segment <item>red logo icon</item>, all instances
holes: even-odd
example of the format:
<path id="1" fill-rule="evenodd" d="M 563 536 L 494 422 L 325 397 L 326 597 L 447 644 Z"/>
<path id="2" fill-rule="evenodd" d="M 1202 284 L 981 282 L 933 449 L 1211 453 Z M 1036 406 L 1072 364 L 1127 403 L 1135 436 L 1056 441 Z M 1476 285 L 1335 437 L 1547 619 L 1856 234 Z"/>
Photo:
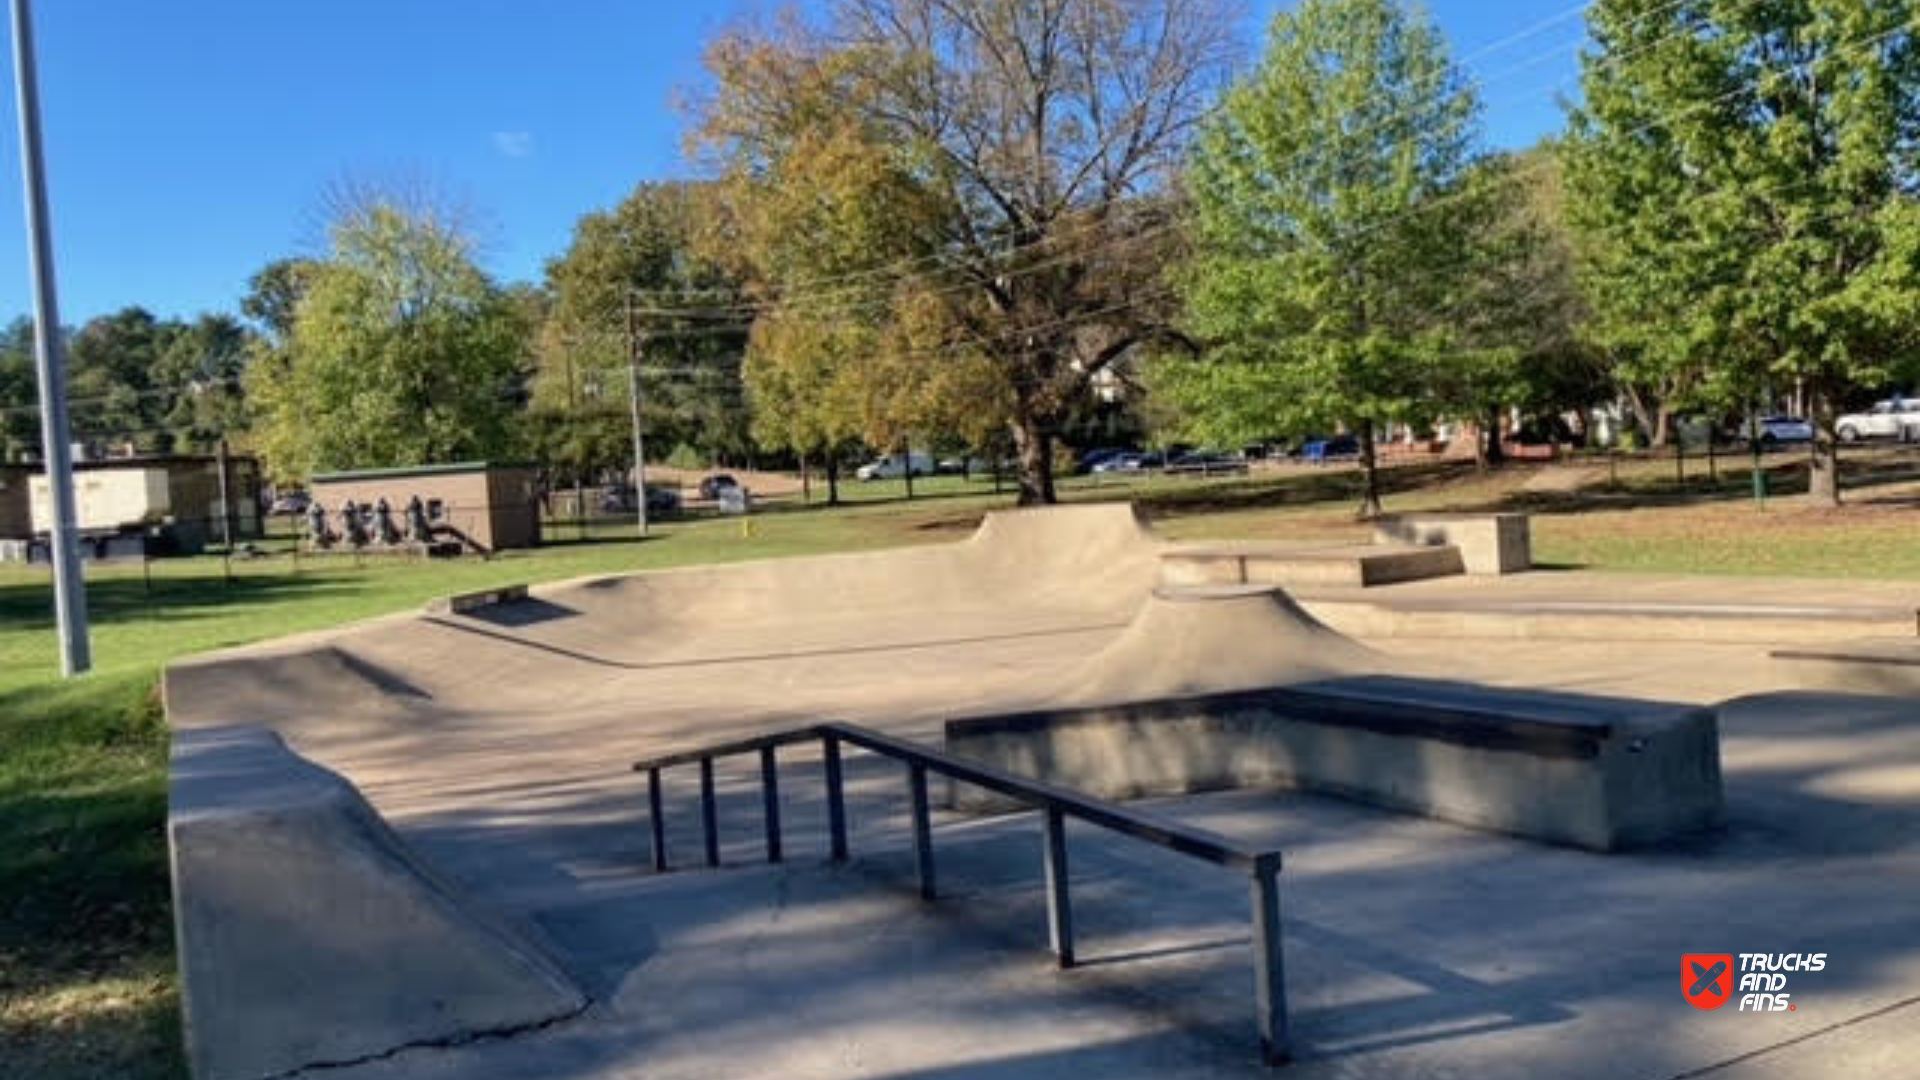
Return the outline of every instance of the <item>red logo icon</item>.
<path id="1" fill-rule="evenodd" d="M 1717 1009 L 1729 1001 L 1733 990 L 1734 958 L 1732 954 L 1683 954 L 1682 986 L 1685 998 L 1695 1008 L 1708 1011 Z"/>

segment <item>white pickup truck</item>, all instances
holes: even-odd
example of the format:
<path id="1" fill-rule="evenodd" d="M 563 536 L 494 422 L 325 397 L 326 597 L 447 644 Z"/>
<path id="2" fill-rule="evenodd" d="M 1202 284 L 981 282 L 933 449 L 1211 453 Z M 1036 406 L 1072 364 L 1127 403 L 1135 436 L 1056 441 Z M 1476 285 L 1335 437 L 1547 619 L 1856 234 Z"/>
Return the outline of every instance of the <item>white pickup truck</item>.
<path id="1" fill-rule="evenodd" d="M 1899 439 L 1903 441 L 1920 438 L 1920 399 L 1897 397 L 1876 403 L 1869 411 L 1840 416 L 1836 422 L 1836 433 L 1841 441 L 1850 443 L 1868 439 Z"/>

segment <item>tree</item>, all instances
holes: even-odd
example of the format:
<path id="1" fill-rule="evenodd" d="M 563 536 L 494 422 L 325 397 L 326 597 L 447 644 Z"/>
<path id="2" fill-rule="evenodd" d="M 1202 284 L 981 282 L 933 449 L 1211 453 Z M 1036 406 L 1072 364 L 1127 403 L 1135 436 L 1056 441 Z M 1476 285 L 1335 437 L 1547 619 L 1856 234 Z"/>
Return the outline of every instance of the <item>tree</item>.
<path id="1" fill-rule="evenodd" d="M 324 470 L 414 465 L 499 455 L 509 446 L 510 400 L 531 332 L 518 310 L 475 264 L 467 235 L 435 211 L 371 196 L 340 208 L 331 230 L 330 252 L 306 273 L 284 351 L 250 367 L 247 387 L 259 410 L 259 445 L 275 478 L 296 480 Z"/>
<path id="2" fill-rule="evenodd" d="M 1469 177 L 1485 207 L 1478 230 L 1467 241 L 1473 272 L 1463 277 L 1457 298 L 1447 304 L 1446 314 L 1462 345 L 1448 363 L 1434 367 L 1434 403 L 1442 415 L 1458 419 L 1473 418 L 1480 431 L 1475 458 L 1483 466 L 1501 461 L 1502 418 L 1512 408 L 1528 419 L 1584 408 L 1608 396 L 1607 370 L 1599 354 L 1582 338 L 1588 312 L 1575 279 L 1573 241 L 1564 219 L 1564 184 L 1554 146 L 1548 142 L 1522 153 L 1490 155 L 1474 164 Z"/>
<path id="3" fill-rule="evenodd" d="M 34 328 L 32 320 L 22 317 L 14 320 L 0 331 L 0 461 L 17 461 L 37 456 L 40 445 L 40 422 L 38 406 L 37 379 L 34 357 Z"/>
<path id="4" fill-rule="evenodd" d="M 76 440 L 109 439 L 123 440 L 142 452 L 171 452 L 174 438 L 164 421 L 182 387 L 168 384 L 163 378 L 161 359 L 180 330 L 179 323 L 160 319 L 142 307 L 132 306 L 92 319 L 71 336 L 68 349 L 69 395 L 73 403 L 73 432 Z"/>
<path id="5" fill-rule="evenodd" d="M 292 335 L 300 303 L 319 265 L 314 259 L 291 257 L 271 261 L 249 279 L 247 292 L 240 301 L 241 314 L 251 320 L 269 343 L 279 345 Z"/>
<path id="6" fill-rule="evenodd" d="M 253 348 L 253 336 L 232 316 L 208 313 L 187 324 L 179 325 L 155 365 L 159 378 L 171 389 L 171 401 L 162 421 L 171 432 L 174 448 L 208 453 L 231 436 L 248 430 L 250 420 L 243 379 Z"/>
<path id="7" fill-rule="evenodd" d="M 1387 0 L 1308 0 L 1274 17 L 1259 67 L 1232 88 L 1199 140 L 1189 174 L 1194 252 L 1182 277 L 1190 333 L 1205 346 L 1197 360 L 1164 364 L 1161 383 L 1181 405 L 1189 432 L 1228 445 L 1286 430 L 1305 431 L 1340 423 L 1359 437 L 1363 470 L 1362 515 L 1380 512 L 1374 440 L 1384 423 L 1422 419 L 1443 371 L 1473 361 L 1477 344 L 1455 326 L 1451 307 L 1464 303 L 1481 270 L 1475 240 L 1489 233 L 1495 185 L 1476 183 L 1470 172 L 1478 103 L 1433 24 Z"/>
<path id="8" fill-rule="evenodd" d="M 642 183 L 614 209 L 583 215 L 566 252 L 546 265 L 546 284 L 551 306 L 537 337 L 538 370 L 533 385 L 533 418 L 543 431 L 548 455 L 587 470 L 606 462 L 631 463 L 632 450 L 625 309 L 634 298 L 645 314 L 641 326 L 651 334 L 644 365 L 644 418 L 651 441 L 663 447 L 690 445 L 708 459 L 745 456 L 752 449 L 740 371 L 747 335 L 730 308 L 739 301 L 738 284 L 721 262 L 700 250 L 698 234 L 706 226 L 712 194 L 702 183 Z M 659 309 L 690 305 L 720 308 L 723 320 L 660 316 Z"/>
<path id="9" fill-rule="evenodd" d="M 1732 406 L 1770 386 L 1805 389 L 1817 431 L 1809 496 L 1821 505 L 1839 502 L 1834 422 L 1838 406 L 1854 386 L 1880 386 L 1920 348 L 1920 171 L 1911 150 L 1920 136 L 1920 6 L 1912 0 L 1807 0 L 1762 4 L 1733 0 L 1600 0 L 1589 15 L 1596 47 L 1583 63 L 1584 104 L 1575 110 L 1567 151 L 1570 213 L 1585 246 L 1583 275 L 1601 339 L 1637 379 L 1655 375 L 1696 401 Z"/>
<path id="10" fill-rule="evenodd" d="M 790 20 L 722 37 L 708 55 L 716 89 L 701 109 L 701 143 L 717 155 L 732 206 L 732 236 L 751 269 L 758 310 L 825 323 L 856 323 L 879 350 L 870 374 L 819 381 L 860 395 L 866 436 L 879 444 L 930 416 L 978 415 L 993 407 L 1019 452 L 1021 502 L 1053 502 L 1053 444 L 1097 372 L 1168 333 L 1173 308 L 1159 273 L 1173 233 L 1165 224 L 1169 176 L 1227 71 L 1232 23 L 1217 0 L 831 0 L 822 34 Z M 842 333 L 830 326 L 792 339 L 812 341 Z M 757 343 L 790 340 L 786 332 L 755 337 Z"/>

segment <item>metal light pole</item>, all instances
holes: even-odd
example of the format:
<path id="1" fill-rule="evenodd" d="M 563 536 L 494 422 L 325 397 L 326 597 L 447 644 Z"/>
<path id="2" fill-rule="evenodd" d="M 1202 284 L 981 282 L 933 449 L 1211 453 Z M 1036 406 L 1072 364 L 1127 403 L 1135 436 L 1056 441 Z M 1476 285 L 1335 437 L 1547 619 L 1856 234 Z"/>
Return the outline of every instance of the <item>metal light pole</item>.
<path id="1" fill-rule="evenodd" d="M 49 541 L 54 574 L 56 618 L 60 637 L 62 673 L 68 677 L 86 672 L 91 666 L 84 584 L 78 559 L 69 423 L 67 415 L 64 348 L 58 315 L 47 196 L 45 188 L 35 62 L 28 0 L 11 0 L 18 120 L 35 311 L 35 352 L 42 421 L 42 444 L 52 512 Z"/>

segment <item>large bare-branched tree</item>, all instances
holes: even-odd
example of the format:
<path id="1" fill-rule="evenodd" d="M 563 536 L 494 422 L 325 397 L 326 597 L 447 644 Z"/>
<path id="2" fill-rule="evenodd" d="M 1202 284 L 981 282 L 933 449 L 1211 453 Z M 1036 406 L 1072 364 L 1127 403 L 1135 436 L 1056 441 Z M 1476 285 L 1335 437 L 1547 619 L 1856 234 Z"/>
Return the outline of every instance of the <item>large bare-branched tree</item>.
<path id="1" fill-rule="evenodd" d="M 1160 274 L 1174 240 L 1169 203 L 1171 174 L 1228 73 L 1238 22 L 1227 0 L 831 0 L 819 26 L 788 19 L 727 34 L 709 52 L 714 91 L 701 103 L 700 145 L 716 156 L 732 199 L 726 241 L 756 285 L 756 315 L 865 325 L 883 356 L 836 358 L 865 377 L 812 380 L 858 392 L 869 440 L 957 414 L 992 417 L 1009 431 L 1019 454 L 1022 502 L 1053 501 L 1052 450 L 1061 423 L 1097 373 L 1134 348 L 1167 335 L 1173 303 Z M 822 334 L 756 334 L 748 373 L 777 371 L 783 357 L 764 354 L 783 340 L 822 340 Z M 846 402 L 801 402 L 757 392 L 758 409 L 845 409 Z"/>

